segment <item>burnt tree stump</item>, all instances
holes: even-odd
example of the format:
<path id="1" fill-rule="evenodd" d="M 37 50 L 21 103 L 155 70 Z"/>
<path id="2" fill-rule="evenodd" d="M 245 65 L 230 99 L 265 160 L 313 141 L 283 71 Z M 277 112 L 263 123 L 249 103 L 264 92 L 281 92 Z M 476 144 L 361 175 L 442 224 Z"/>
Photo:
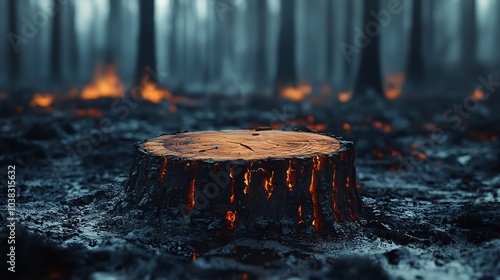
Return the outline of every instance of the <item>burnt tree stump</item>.
<path id="1" fill-rule="evenodd" d="M 143 209 L 153 209 L 170 219 L 186 218 L 193 219 L 202 218 L 213 222 L 219 220 L 221 224 L 231 229 L 238 227 L 252 231 L 261 228 L 288 225 L 324 231 L 331 231 L 335 222 L 356 221 L 359 215 L 361 201 L 356 188 L 353 142 L 336 139 L 332 136 L 309 132 L 266 130 L 228 130 L 221 131 L 186 132 L 160 136 L 135 145 L 134 150 L 135 157 L 125 186 L 128 196 L 134 205 Z"/>

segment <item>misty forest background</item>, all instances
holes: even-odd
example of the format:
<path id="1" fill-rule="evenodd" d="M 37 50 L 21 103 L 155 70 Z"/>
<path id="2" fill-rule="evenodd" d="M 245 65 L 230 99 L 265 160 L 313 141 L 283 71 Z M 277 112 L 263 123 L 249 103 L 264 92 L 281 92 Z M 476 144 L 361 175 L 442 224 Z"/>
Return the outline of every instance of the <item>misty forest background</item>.
<path id="1" fill-rule="evenodd" d="M 357 28 L 362 29 L 371 21 L 375 20 L 373 13 L 387 12 L 388 3 L 395 0 L 247 0 L 58 0 L 0 0 L 0 34 L 8 34 L 0 46 L 0 89 L 14 90 L 21 88 L 65 91 L 72 87 L 82 87 L 91 80 L 97 66 L 115 65 L 122 81 L 129 88 L 137 82 L 147 65 L 159 74 L 155 76 L 162 87 L 173 91 L 202 94 L 211 93 L 235 94 L 272 93 L 281 86 L 308 83 L 316 93 L 327 86 L 331 92 L 382 92 L 384 86 L 392 80 L 404 81 L 408 92 L 421 96 L 429 94 L 453 95 L 468 94 L 478 85 L 477 77 L 500 70 L 500 0 L 401 0 L 401 13 L 391 14 L 386 26 L 380 27 L 380 35 L 369 37 L 370 42 L 346 59 L 342 46 L 356 46 Z"/>

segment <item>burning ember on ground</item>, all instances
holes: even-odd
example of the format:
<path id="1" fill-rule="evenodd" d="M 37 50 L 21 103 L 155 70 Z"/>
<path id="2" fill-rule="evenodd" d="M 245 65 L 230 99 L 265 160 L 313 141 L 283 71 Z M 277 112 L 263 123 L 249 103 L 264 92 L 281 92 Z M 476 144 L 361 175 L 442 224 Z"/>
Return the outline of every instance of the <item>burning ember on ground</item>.
<path id="1" fill-rule="evenodd" d="M 282 89 L 280 93 L 281 93 L 281 97 L 288 99 L 295 102 L 303 101 L 306 97 L 312 93 L 312 89 L 310 85 L 304 84 L 300 84 L 299 86 L 295 87 L 293 87 L 289 86 Z"/>
<path id="2" fill-rule="evenodd" d="M 123 96 L 125 91 L 124 86 L 120 80 L 115 65 L 109 65 L 104 69 L 100 66 L 96 68 L 94 75 L 94 79 L 86 86 L 83 89 L 81 93 L 81 98 L 84 99 L 112 98 L 119 98 Z"/>
<path id="3" fill-rule="evenodd" d="M 54 100 L 54 98 L 51 94 L 47 93 L 38 93 L 34 94 L 33 98 L 30 103 L 30 106 L 33 107 L 41 107 L 45 108 L 49 107 L 53 104 Z"/>
<path id="4" fill-rule="evenodd" d="M 405 79 L 405 75 L 401 73 L 397 74 L 392 73 L 388 73 L 386 77 L 384 85 L 385 95 L 388 100 L 393 100 L 399 98 L 401 95 L 403 86 Z"/>

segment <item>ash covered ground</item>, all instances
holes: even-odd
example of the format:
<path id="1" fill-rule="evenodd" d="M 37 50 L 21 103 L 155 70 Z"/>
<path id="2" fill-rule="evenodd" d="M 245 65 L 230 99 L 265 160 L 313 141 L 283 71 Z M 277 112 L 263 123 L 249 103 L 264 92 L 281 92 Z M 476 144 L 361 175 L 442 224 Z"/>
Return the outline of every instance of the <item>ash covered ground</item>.
<path id="1" fill-rule="evenodd" d="M 16 114 L 13 104 L 3 103 L 0 121 L 0 165 L 6 179 L 8 165 L 16 165 L 17 200 L 16 277 L 27 279 L 55 279 L 59 278 L 92 279 L 284 279 L 292 278 L 327 279 L 494 279 L 500 276 L 500 143 L 500 120 L 494 106 L 484 102 L 467 117 L 452 122 L 443 120 L 443 114 L 455 101 L 367 101 L 356 99 L 349 102 L 317 105 L 269 99 L 212 98 L 177 105 L 175 112 L 169 104 L 139 103 L 127 112 L 114 110 L 111 98 L 90 101 L 66 100 L 47 108 L 30 108 Z M 359 222 L 338 226 L 336 235 L 296 234 L 261 236 L 228 231 L 219 228 L 201 229 L 184 221 L 153 217 L 142 210 L 122 207 L 126 198 L 122 184 L 127 179 L 134 143 L 165 132 L 247 128 L 262 126 L 286 129 L 311 129 L 337 134 L 356 143 L 357 185 L 363 200 L 363 212 Z M 6 225 L 6 203 L 2 203 L 0 217 Z M 2 202 L 6 197 L 6 186 L 2 185 Z M 7 245 L 4 238 L 0 244 L 4 253 Z M 2 264 L 6 264 L 6 255 L 2 253 Z"/>

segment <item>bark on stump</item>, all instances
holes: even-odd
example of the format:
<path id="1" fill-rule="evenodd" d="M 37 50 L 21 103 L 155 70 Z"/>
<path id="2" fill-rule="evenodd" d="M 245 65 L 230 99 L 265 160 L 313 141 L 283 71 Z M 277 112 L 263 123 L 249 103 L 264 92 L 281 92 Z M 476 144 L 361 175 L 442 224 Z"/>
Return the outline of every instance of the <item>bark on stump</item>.
<path id="1" fill-rule="evenodd" d="M 145 209 L 154 209 L 169 219 L 190 218 L 222 222 L 225 227 L 232 229 L 239 227 L 252 231 L 261 228 L 292 226 L 300 228 L 310 228 L 320 231 L 333 231 L 334 222 L 353 221 L 358 219 L 361 201 L 356 188 L 353 142 L 336 139 L 332 136 L 309 132 L 266 130 L 228 130 L 221 131 L 186 132 L 160 136 L 135 145 L 134 151 L 135 156 L 125 188 L 129 197 L 136 206 Z"/>

